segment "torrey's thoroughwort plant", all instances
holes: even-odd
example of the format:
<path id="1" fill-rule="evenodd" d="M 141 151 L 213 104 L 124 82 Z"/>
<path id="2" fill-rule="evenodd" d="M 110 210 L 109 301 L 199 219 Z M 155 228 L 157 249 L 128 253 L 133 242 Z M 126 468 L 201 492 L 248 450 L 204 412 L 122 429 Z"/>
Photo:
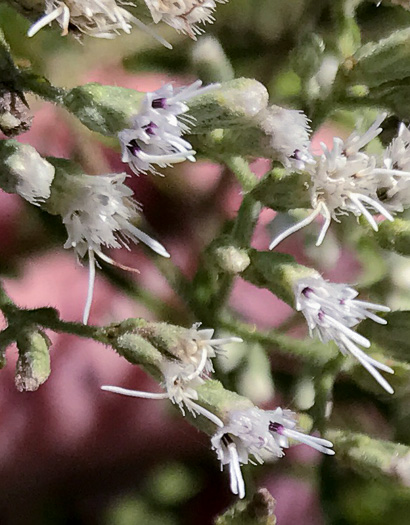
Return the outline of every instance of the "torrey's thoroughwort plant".
<path id="1" fill-rule="evenodd" d="M 0 188 L 31 203 L 21 224 L 40 224 L 39 213 L 46 229 L 32 239 L 58 239 L 58 247 L 71 248 L 79 260 L 88 263 L 88 284 L 82 323 L 64 322 L 53 308 L 19 308 L 0 286 L 0 308 L 9 326 L 1 332 L 0 361 L 4 362 L 6 348 L 15 342 L 18 349 L 16 384 L 19 390 L 36 390 L 50 374 L 48 330 L 73 334 L 103 343 L 134 365 L 142 366 L 159 384 L 150 391 L 101 384 L 102 391 L 148 400 L 167 400 L 178 407 L 185 418 L 209 436 L 205 446 L 228 471 L 231 491 L 242 500 L 253 491 L 247 477 L 248 464 L 275 462 L 292 446 L 303 444 L 318 452 L 316 461 L 343 462 L 365 474 L 389 476 L 408 486 L 408 447 L 367 437 L 374 428 L 365 417 L 348 427 L 347 400 L 339 392 L 346 389 L 364 398 L 368 405 L 377 395 L 381 435 L 410 437 L 406 429 L 388 432 L 390 414 L 402 415 L 409 382 L 408 300 L 400 285 L 409 278 L 410 266 L 392 252 L 410 256 L 410 113 L 407 88 L 410 77 L 410 35 L 403 22 L 380 41 L 360 43 L 362 17 L 354 18 L 359 3 L 328 2 L 326 16 L 307 11 L 296 20 L 301 44 L 282 36 L 292 34 L 291 27 L 271 41 L 270 13 L 258 14 L 258 2 L 248 3 L 249 14 L 231 18 L 236 6 L 226 0 L 43 0 L 10 0 L 10 4 L 29 19 L 28 38 L 53 26 L 74 45 L 88 50 L 89 37 L 108 39 L 126 37 L 108 45 L 128 56 L 140 40 L 126 40 L 136 26 L 166 46 L 148 57 L 169 72 L 174 66 L 181 75 L 173 79 L 168 77 L 145 92 L 95 82 L 69 89 L 56 87 L 36 72 L 18 68 L 0 25 L 0 128 L 7 137 L 0 141 Z M 109 161 L 76 126 L 73 151 L 64 150 L 79 161 L 42 155 L 26 141 L 11 139 L 30 128 L 30 93 L 61 107 L 114 149 Z M 111 320 L 107 307 L 107 326 L 88 325 L 96 282 L 96 269 L 151 311 L 149 319 Z M 279 300 L 269 307 L 267 295 L 255 296 L 257 287 L 273 293 L 295 311 L 279 328 L 266 330 L 285 317 Z M 228 13 L 205 44 L 194 42 L 225 8 Z M 159 272 L 171 287 L 172 299 L 155 297 L 150 288 L 160 289 Z M 166 23 L 167 37 L 178 49 L 173 60 L 170 43 L 154 32 L 150 23 Z M 19 63 L 29 63 L 34 55 L 23 50 L 41 40 L 40 35 L 18 49 Z M 265 206 L 278 214 L 272 223 L 277 235 L 267 237 Z M 284 56 L 271 79 L 265 57 Z M 251 76 L 264 77 L 272 92 L 254 78 L 235 78 L 235 69 L 247 72 Z M 266 174 L 256 176 L 251 161 L 263 157 Z M 211 192 L 208 178 L 213 170 L 220 175 Z M 250 21 L 267 19 L 264 31 Z M 101 403 L 112 400 L 121 398 L 101 393 Z M 316 32 L 304 40 L 303 25 Z M 141 276 L 137 283 L 132 279 L 141 261 Z M 124 265 L 120 248 L 132 253 Z M 174 200 L 182 211 L 167 213 Z M 324 18 L 336 27 L 322 31 Z M 142 55 L 125 62 L 144 64 Z M 227 57 L 217 37 L 221 37 L 231 56 Z M 306 232 L 319 231 L 313 244 Z M 286 47 L 284 54 L 275 54 L 275 45 Z M 27 244 L 32 230 L 23 227 Z M 279 469 L 292 468 L 285 458 Z M 279 252 L 288 248 L 296 257 Z M 375 32 L 366 30 L 363 41 Z M 41 71 L 54 71 L 49 63 Z M 52 223 L 44 212 L 57 217 Z M 128 263 L 134 253 L 139 261 Z"/>

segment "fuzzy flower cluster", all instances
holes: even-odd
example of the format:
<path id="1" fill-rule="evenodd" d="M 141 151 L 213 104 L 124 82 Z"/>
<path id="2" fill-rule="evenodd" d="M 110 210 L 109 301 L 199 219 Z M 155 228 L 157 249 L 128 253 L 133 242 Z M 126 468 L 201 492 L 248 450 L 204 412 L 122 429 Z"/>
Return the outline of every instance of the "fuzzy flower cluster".
<path id="1" fill-rule="evenodd" d="M 195 161 L 195 152 L 192 148 L 191 144 L 181 137 L 189 130 L 189 125 L 195 120 L 187 114 L 189 108 L 187 103 L 190 99 L 203 94 L 218 87 L 217 83 L 202 88 L 202 82 L 199 80 L 188 86 L 176 88 L 170 83 L 166 84 L 156 91 L 147 93 L 144 97 L 139 112 L 132 119 L 131 128 L 122 130 L 118 135 L 122 150 L 122 161 L 129 164 L 134 173 L 138 174 L 150 172 L 158 175 L 155 165 L 164 168 L 173 164 L 182 162 L 186 160 Z"/>
<path id="2" fill-rule="evenodd" d="M 211 445 L 222 465 L 229 465 L 231 491 L 242 499 L 245 495 L 245 487 L 240 466 L 256 460 L 261 463 L 268 458 L 278 458 L 284 455 L 283 449 L 290 446 L 290 440 L 306 444 L 326 454 L 333 455 L 332 443 L 327 440 L 307 435 L 296 430 L 296 416 L 292 411 L 280 409 L 265 411 L 255 407 L 238 410 L 231 410 L 227 415 L 225 424 L 220 417 L 198 404 L 197 388 L 209 379 L 209 374 L 213 370 L 212 361 L 216 354 L 221 352 L 223 346 L 235 342 L 242 342 L 241 338 L 233 337 L 213 339 L 213 329 L 199 329 L 199 324 L 195 324 L 180 342 L 179 354 L 183 357 L 180 361 L 165 360 L 162 367 L 164 393 L 151 393 L 125 389 L 113 386 L 101 386 L 102 390 L 133 397 L 149 399 L 167 399 L 179 406 L 184 416 L 187 409 L 194 417 L 200 414 L 218 427 L 211 439 Z"/>
<path id="3" fill-rule="evenodd" d="M 65 0 L 64 2 L 59 0 L 45 0 L 45 15 L 39 19 L 36 23 L 31 26 L 28 32 L 30 38 L 47 25 L 54 21 L 58 23 L 62 30 L 63 37 L 68 34 L 70 28 L 75 28 L 82 33 L 96 38 L 113 39 L 122 31 L 129 34 L 133 24 L 156 37 L 154 38 L 159 38 L 146 26 L 142 22 L 121 6 L 121 2 L 114 0 Z M 160 40 L 169 47 L 167 42 Z"/>
<path id="4" fill-rule="evenodd" d="M 358 323 L 367 318 L 381 324 L 386 324 L 385 320 L 373 312 L 389 312 L 390 308 L 385 306 L 357 300 L 358 292 L 345 284 L 339 284 L 331 283 L 318 276 L 305 278 L 298 280 L 295 285 L 295 292 L 296 310 L 302 312 L 306 319 L 311 336 L 317 334 L 320 340 L 325 343 L 332 341 L 336 343 L 343 354 L 349 354 L 356 358 L 364 367 L 388 393 L 393 393 L 393 389 L 380 373 L 379 370 L 393 374 L 393 370 L 389 367 L 367 355 L 360 347 L 370 348 L 370 341 L 353 330 Z"/>
<path id="5" fill-rule="evenodd" d="M 209 373 L 214 369 L 211 361 L 221 350 L 222 346 L 236 342 L 243 342 L 239 337 L 230 337 L 222 339 L 211 339 L 215 330 L 209 329 L 198 330 L 200 324 L 195 324 L 192 328 L 186 331 L 186 335 L 180 341 L 180 349 L 181 361 L 172 360 L 165 360 L 161 368 L 163 376 L 163 383 L 164 393 L 152 393 L 130 390 L 113 386 L 101 386 L 102 390 L 108 391 L 134 397 L 153 399 L 168 399 L 174 404 L 178 405 L 184 416 L 186 409 L 195 417 L 199 414 L 207 418 L 219 427 L 223 427 L 223 423 L 220 418 L 197 403 L 198 397 L 197 388 L 209 378 Z"/>
<path id="6" fill-rule="evenodd" d="M 258 115 L 258 119 L 262 129 L 270 139 L 271 146 L 284 166 L 295 171 L 301 171 L 314 162 L 309 150 L 310 142 L 310 130 L 309 120 L 305 114 L 301 111 L 288 109 L 276 106 L 272 106 L 267 108 Z"/>
<path id="7" fill-rule="evenodd" d="M 33 36 L 46 26 L 55 21 L 61 28 L 63 37 L 71 30 L 75 30 L 92 37 L 108 39 L 112 39 L 122 32 L 129 34 L 133 25 L 147 33 L 167 47 L 171 49 L 171 45 L 122 6 L 135 7 L 135 3 L 122 0 L 45 0 L 45 14 L 31 26 L 28 32 L 29 37 Z M 197 24 L 214 23 L 213 13 L 216 7 L 216 2 L 225 3 L 229 0 L 144 0 L 155 23 L 162 21 L 174 28 L 179 32 L 185 33 L 196 41 L 196 36 L 204 32 Z"/>
<path id="8" fill-rule="evenodd" d="M 212 23 L 216 20 L 213 15 L 217 3 L 225 3 L 229 0 L 145 0 L 154 22 L 157 23 L 162 21 L 174 28 L 179 32 L 184 33 L 196 41 L 197 35 L 203 34 L 204 30 L 197 25 L 199 24 Z"/>
<path id="9" fill-rule="evenodd" d="M 389 173 L 383 177 L 378 189 L 380 197 L 383 201 L 385 208 L 392 212 L 401 212 L 410 207 L 410 131 L 403 122 L 399 127 L 398 136 L 394 138 L 384 153 L 383 161 L 385 167 Z"/>
<path id="10" fill-rule="evenodd" d="M 211 440 L 212 445 L 222 466 L 228 465 L 232 492 L 241 498 L 245 497 L 245 486 L 241 471 L 241 465 L 247 464 L 253 460 L 263 464 L 265 459 L 282 457 L 285 449 L 290 446 L 289 440 L 305 444 L 325 454 L 334 455 L 332 442 L 321 438 L 310 436 L 296 430 L 296 414 L 290 411 L 279 408 L 268 411 L 262 410 L 257 407 L 253 407 L 242 410 L 234 410 L 229 413 L 228 422 L 223 426 L 219 428 Z"/>
<path id="11" fill-rule="evenodd" d="M 401 197 L 403 187 L 407 188 L 410 176 L 408 160 L 408 130 L 402 126 L 399 136 L 388 149 L 382 159 L 363 150 L 383 130 L 380 126 L 386 115 L 382 113 L 363 136 L 355 131 L 345 141 L 340 138 L 334 138 L 331 151 L 322 143 L 323 155 L 312 156 L 312 161 L 305 164 L 305 169 L 311 176 L 310 194 L 313 211 L 304 219 L 281 234 L 271 242 L 270 249 L 275 248 L 282 240 L 311 223 L 320 215 L 324 222 L 317 240 L 317 247 L 323 242 L 332 220 L 340 222 L 339 216 L 352 214 L 358 217 L 363 216 L 375 231 L 379 229 L 374 215 L 379 214 L 390 221 L 394 221 L 392 213 L 403 210 L 403 204 L 407 205 L 408 196 Z"/>
<path id="12" fill-rule="evenodd" d="M 115 248 L 128 247 L 129 242 L 143 242 L 154 251 L 164 257 L 169 257 L 168 253 L 161 244 L 144 233 L 133 224 L 139 217 L 140 208 L 138 204 L 132 197 L 132 191 L 124 183 L 127 174 L 113 174 L 102 176 L 94 176 L 84 175 L 70 179 L 71 187 L 71 198 L 62 200 L 60 212 L 68 233 L 68 238 L 64 247 L 74 249 L 79 257 L 84 257 L 88 251 L 89 261 L 89 288 L 83 322 L 87 322 L 92 299 L 95 276 L 95 256 L 106 262 L 125 269 L 130 269 L 115 262 L 102 252 L 103 248 Z"/>

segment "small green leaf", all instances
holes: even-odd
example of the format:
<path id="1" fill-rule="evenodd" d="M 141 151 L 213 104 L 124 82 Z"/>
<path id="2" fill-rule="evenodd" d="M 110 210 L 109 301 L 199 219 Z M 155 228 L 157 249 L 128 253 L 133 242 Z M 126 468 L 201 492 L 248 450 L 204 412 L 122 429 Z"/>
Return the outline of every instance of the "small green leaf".
<path id="1" fill-rule="evenodd" d="M 404 79 L 410 76 L 410 28 L 395 31 L 389 36 L 377 42 L 370 42 L 358 50 L 349 63 L 351 68 L 348 72 L 348 78 L 350 82 L 355 83 L 364 84 L 370 87 L 375 87 L 391 81 Z"/>
<path id="2" fill-rule="evenodd" d="M 367 338 L 381 348 L 384 353 L 402 361 L 410 362 L 410 311 L 397 311 L 382 315 L 387 322 L 386 326 L 375 323 L 371 320 L 365 320 L 359 326 L 358 331 Z"/>
<path id="3" fill-rule="evenodd" d="M 325 45 L 322 37 L 315 33 L 310 32 L 303 36 L 299 44 L 292 52 L 290 58 L 290 64 L 295 73 L 304 81 L 308 80 L 316 73 L 320 66 L 325 48 Z"/>
<path id="4" fill-rule="evenodd" d="M 306 174 L 296 173 L 289 174 L 285 169 L 277 168 L 271 171 L 252 191 L 252 196 L 264 205 L 277 211 L 287 211 L 291 209 L 304 208 L 309 208 L 311 207 L 309 190 L 310 177 Z"/>
<path id="5" fill-rule="evenodd" d="M 381 247 L 387 250 L 391 250 L 402 255 L 409 256 L 410 254 L 410 221 L 400 218 L 395 218 L 394 222 L 384 221 L 379 224 L 379 231 L 372 233 L 373 237 Z"/>
<path id="6" fill-rule="evenodd" d="M 396 482 L 406 486 L 410 486 L 410 447 L 401 444 L 374 439 L 366 435 L 342 431 L 329 431 L 325 436 L 333 442 L 336 454 L 335 458 L 343 464 L 355 470 L 360 474 L 378 478 L 383 478 L 388 477 Z"/>

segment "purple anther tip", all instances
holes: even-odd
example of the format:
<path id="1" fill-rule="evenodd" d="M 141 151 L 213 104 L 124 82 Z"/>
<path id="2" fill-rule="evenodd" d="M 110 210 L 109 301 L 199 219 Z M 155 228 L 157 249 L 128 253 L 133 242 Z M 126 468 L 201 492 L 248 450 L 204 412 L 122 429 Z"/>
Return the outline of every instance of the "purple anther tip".
<path id="1" fill-rule="evenodd" d="M 271 432 L 275 432 L 279 434 L 282 434 L 284 429 L 284 427 L 282 424 L 275 422 L 270 422 L 269 427 L 269 431 Z"/>
<path id="2" fill-rule="evenodd" d="M 159 99 L 154 99 L 152 102 L 152 108 L 157 109 L 165 109 L 166 107 L 166 98 L 157 98 Z"/>

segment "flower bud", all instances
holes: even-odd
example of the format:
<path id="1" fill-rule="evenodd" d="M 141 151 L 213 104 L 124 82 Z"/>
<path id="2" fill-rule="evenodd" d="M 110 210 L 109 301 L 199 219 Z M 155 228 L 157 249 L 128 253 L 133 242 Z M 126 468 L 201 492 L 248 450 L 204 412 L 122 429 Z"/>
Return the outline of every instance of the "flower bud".
<path id="1" fill-rule="evenodd" d="M 190 114 L 196 118 L 195 125 L 191 130 L 193 134 L 200 133 L 198 134 L 206 133 L 214 129 L 229 128 L 233 127 L 238 128 L 251 125 L 258 114 L 267 107 L 268 101 L 268 93 L 265 87 L 254 79 L 240 78 L 222 84 L 218 90 L 212 91 L 194 99 L 189 104 L 190 110 Z"/>
<path id="2" fill-rule="evenodd" d="M 50 374 L 50 360 L 49 349 L 51 342 L 47 336 L 42 331 L 33 331 L 29 332 L 24 332 L 18 337 L 17 342 L 19 353 L 16 369 L 15 383 L 18 391 L 35 391 L 47 380 Z"/>
<path id="3" fill-rule="evenodd" d="M 15 93 L 7 92 L 0 96 L 0 129 L 6 136 L 11 137 L 18 135 L 27 131 L 30 129 L 32 121 L 32 117 L 29 113 L 28 108 L 20 97 Z"/>
<path id="4" fill-rule="evenodd" d="M 96 83 L 90 83 L 71 89 L 64 99 L 65 107 L 72 113 L 86 126 L 92 130 L 108 136 L 113 136 L 125 128 L 127 128 L 132 117 L 137 113 L 144 94 L 132 89 L 113 86 L 106 86 Z"/>
<path id="5" fill-rule="evenodd" d="M 192 61 L 199 78 L 203 81 L 208 83 L 215 82 L 222 82 L 232 80 L 234 77 L 234 72 L 232 66 L 221 45 L 218 40 L 211 36 L 204 36 L 194 44 L 192 55 Z"/>
<path id="6" fill-rule="evenodd" d="M 248 267 L 250 263 L 250 259 L 246 251 L 246 250 L 239 249 L 233 246 L 221 246 L 216 249 L 214 253 L 217 263 L 222 270 L 230 274 L 234 275 L 238 274 L 242 272 Z"/>

